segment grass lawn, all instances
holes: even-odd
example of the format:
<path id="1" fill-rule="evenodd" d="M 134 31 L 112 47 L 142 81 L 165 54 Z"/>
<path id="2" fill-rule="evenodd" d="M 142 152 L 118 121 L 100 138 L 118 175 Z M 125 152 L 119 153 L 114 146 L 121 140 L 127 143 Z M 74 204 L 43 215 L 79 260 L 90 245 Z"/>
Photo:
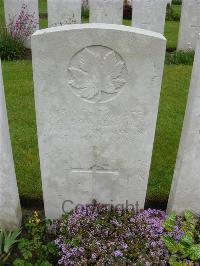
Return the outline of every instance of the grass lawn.
<path id="1" fill-rule="evenodd" d="M 32 72 L 31 61 L 15 61 L 13 62 L 3 62 L 3 72 L 5 87 L 9 121 L 17 176 L 21 198 L 29 199 L 41 199 L 42 197 L 37 142 L 35 120 Z M 165 67 L 159 112 L 156 134 L 152 163 L 148 191 L 148 199 L 156 199 L 162 201 L 167 199 L 173 173 L 174 166 L 181 130 L 185 107 L 191 71 L 191 66 L 175 65 L 166 65 Z"/>
<path id="2" fill-rule="evenodd" d="M 48 13 L 47 12 L 47 0 L 39 0 L 39 4 L 38 2 L 39 6 L 39 10 L 40 14 Z"/>
<path id="3" fill-rule="evenodd" d="M 165 24 L 165 31 L 164 36 L 166 37 L 167 41 L 167 48 L 170 49 L 175 50 L 177 46 L 178 35 L 179 29 L 179 21 L 166 21 Z"/>
<path id="4" fill-rule="evenodd" d="M 163 200 L 167 200 L 173 174 L 180 137 L 184 115 L 190 81 L 192 66 L 186 65 L 165 65 L 163 81 L 160 102 L 154 146 L 150 175 L 147 198 L 151 200 L 156 199 Z"/>
<path id="5" fill-rule="evenodd" d="M 19 187 L 21 197 L 32 198 L 41 198 L 41 190 L 40 177 L 38 153 L 37 144 L 36 129 L 34 103 L 32 73 L 32 65 L 31 61 L 15 61 L 11 62 L 3 62 L 3 72 L 4 84 L 6 93 L 7 105 L 10 128 L 16 171 Z"/>

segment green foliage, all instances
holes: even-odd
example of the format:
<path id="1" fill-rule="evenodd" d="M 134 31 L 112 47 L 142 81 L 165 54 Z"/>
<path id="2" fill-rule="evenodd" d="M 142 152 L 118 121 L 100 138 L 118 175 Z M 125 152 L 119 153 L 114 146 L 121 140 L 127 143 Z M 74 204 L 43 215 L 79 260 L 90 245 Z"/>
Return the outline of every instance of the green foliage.
<path id="1" fill-rule="evenodd" d="M 166 37 L 167 41 L 167 50 L 170 51 L 175 51 L 177 46 L 178 35 L 179 29 L 179 21 L 166 21 L 165 24 L 165 29 L 164 36 Z"/>
<path id="2" fill-rule="evenodd" d="M 164 222 L 163 225 L 167 230 L 171 232 L 172 230 L 173 232 L 174 227 L 176 224 L 176 213 L 174 212 L 172 212 L 167 218 Z"/>
<path id="3" fill-rule="evenodd" d="M 52 236 L 48 232 L 48 228 L 50 224 L 50 221 L 42 220 L 40 215 L 36 211 L 25 224 L 24 227 L 24 236 L 19 241 L 18 245 L 18 249 L 20 254 L 13 264 L 15 266 L 27 266 L 31 265 L 38 266 L 48 266 L 53 265 L 54 260 L 57 256 L 57 249 L 53 241 Z"/>
<path id="4" fill-rule="evenodd" d="M 19 241 L 17 239 L 20 234 L 21 234 L 21 230 L 19 229 L 17 229 L 13 231 L 9 231 L 9 232 L 4 229 L 0 229 L 0 261 L 6 262 L 9 257 L 14 244 L 15 244 Z"/>
<path id="5" fill-rule="evenodd" d="M 172 4 L 175 5 L 182 5 L 182 0 L 172 0 Z"/>
<path id="6" fill-rule="evenodd" d="M 85 7 L 83 7 L 82 10 L 82 17 L 85 19 L 89 19 L 89 8 Z"/>
<path id="7" fill-rule="evenodd" d="M 173 5 L 172 7 L 169 3 L 167 6 L 166 16 L 166 20 L 169 21 L 180 21 L 180 14 L 175 12 L 173 8 Z"/>
<path id="8" fill-rule="evenodd" d="M 186 51 L 188 52 L 182 51 L 177 51 L 170 53 L 166 53 L 165 63 L 168 64 L 178 64 L 189 65 L 193 65 L 194 57 L 194 52 L 192 51 Z"/>
<path id="9" fill-rule="evenodd" d="M 184 214 L 184 218 L 181 222 L 181 229 L 184 233 L 179 240 L 173 238 L 175 237 L 172 236 L 168 234 L 173 231 L 176 225 L 176 221 L 177 217 L 175 213 L 170 214 L 166 220 L 164 221 L 163 225 L 167 232 L 168 233 L 163 236 L 163 240 L 169 251 L 171 255 L 170 261 L 170 265 L 176 266 L 183 265 L 185 258 L 186 259 L 188 259 L 194 262 L 199 263 L 200 261 L 200 241 L 199 235 L 200 237 L 200 231 L 199 222 L 197 218 L 193 213 L 189 211 L 185 211 Z"/>
<path id="10" fill-rule="evenodd" d="M 24 44 L 22 40 L 18 38 L 16 39 L 14 39 L 4 26 L 0 26 L 0 56 L 2 60 L 11 60 L 22 59 L 24 55 L 25 51 Z"/>

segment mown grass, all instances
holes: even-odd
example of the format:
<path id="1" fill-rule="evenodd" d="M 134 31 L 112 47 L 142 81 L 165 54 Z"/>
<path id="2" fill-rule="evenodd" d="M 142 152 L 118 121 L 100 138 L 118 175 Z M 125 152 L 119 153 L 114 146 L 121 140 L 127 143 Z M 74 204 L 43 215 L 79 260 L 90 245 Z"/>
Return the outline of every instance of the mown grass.
<path id="1" fill-rule="evenodd" d="M 8 112 L 12 143 L 18 183 L 21 197 L 28 199 L 42 199 L 38 151 L 36 131 L 35 114 L 33 89 L 32 72 L 31 61 L 14 61 L 12 62 L 3 62 L 3 71 Z M 172 177 L 178 147 L 185 107 L 188 90 L 191 71 L 192 66 L 174 65 L 165 65 L 159 112 L 157 126 L 155 142 L 152 161 L 148 191 L 148 199 L 162 201 L 167 199 Z"/>
<path id="2" fill-rule="evenodd" d="M 165 29 L 164 36 L 166 37 L 167 41 L 167 48 L 171 50 L 175 50 L 177 46 L 178 37 L 179 27 L 179 21 L 166 21 L 165 24 Z"/>
<path id="3" fill-rule="evenodd" d="M 47 0 L 39 0 L 38 4 L 39 6 L 39 12 L 40 14 L 44 14 L 47 13 Z"/>
<path id="4" fill-rule="evenodd" d="M 3 62 L 3 74 L 5 90 L 6 94 L 7 106 L 10 128 L 13 149 L 13 153 L 15 162 L 17 178 L 19 186 L 20 196 L 27 198 L 41 198 L 41 189 L 40 176 L 36 129 L 33 89 L 32 72 L 32 66 L 31 61 L 15 61 L 11 62 Z"/>
<path id="5" fill-rule="evenodd" d="M 165 201 L 167 200 L 173 174 L 180 137 L 184 115 L 188 92 L 191 74 L 192 66 L 174 65 L 165 65 L 165 69 L 163 79 L 159 110 L 157 124 L 154 146 L 152 160 L 148 190 L 147 196 L 148 200 L 155 200 Z"/>

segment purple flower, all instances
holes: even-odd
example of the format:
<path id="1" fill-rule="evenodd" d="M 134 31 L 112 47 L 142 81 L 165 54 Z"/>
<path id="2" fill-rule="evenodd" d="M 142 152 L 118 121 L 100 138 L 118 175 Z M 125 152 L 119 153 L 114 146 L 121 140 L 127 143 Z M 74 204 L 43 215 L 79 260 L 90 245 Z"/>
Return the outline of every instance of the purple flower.
<path id="1" fill-rule="evenodd" d="M 93 260 L 96 260 L 97 257 L 95 253 L 91 253 L 93 254 L 91 256 Z"/>
<path id="2" fill-rule="evenodd" d="M 122 257 L 123 255 L 123 253 L 121 251 L 117 250 L 114 252 L 114 256 L 117 257 Z"/>
<path id="3" fill-rule="evenodd" d="M 125 264 L 143 263 L 145 265 L 165 265 L 165 263 L 169 258 L 169 253 L 162 240 L 162 236 L 164 231 L 162 224 L 166 216 L 165 212 L 150 209 L 142 211 L 139 213 L 134 213 L 134 211 L 120 210 L 95 202 L 93 204 L 81 205 L 77 208 L 65 218 L 60 221 L 55 221 L 56 225 L 56 232 L 60 234 L 55 242 L 59 250 L 61 265 L 87 265 L 93 263 L 100 265 L 116 265 L 116 258 L 120 258 L 120 261 Z M 134 262 L 130 258 L 130 254 L 135 254 Z"/>

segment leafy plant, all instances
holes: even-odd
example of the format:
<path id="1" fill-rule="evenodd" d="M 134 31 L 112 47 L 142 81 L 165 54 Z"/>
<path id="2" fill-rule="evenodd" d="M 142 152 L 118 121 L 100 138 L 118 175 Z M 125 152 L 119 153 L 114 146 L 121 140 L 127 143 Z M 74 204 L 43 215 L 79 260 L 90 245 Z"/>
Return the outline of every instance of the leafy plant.
<path id="1" fill-rule="evenodd" d="M 31 265 L 38 266 L 47 266 L 54 265 L 54 260 L 57 256 L 57 248 L 52 240 L 52 236 L 48 232 L 48 228 L 50 225 L 50 221 L 43 220 L 38 212 L 34 212 L 34 213 L 27 221 L 24 226 L 24 237 L 21 238 L 18 244 L 18 249 L 21 255 L 14 261 L 13 266 L 27 266 Z"/>
<path id="2" fill-rule="evenodd" d="M 168 4 L 167 6 L 166 15 L 166 21 L 180 21 L 180 14 L 178 14 L 175 12 L 174 11 L 172 5 Z"/>
<path id="3" fill-rule="evenodd" d="M 182 5 L 182 0 L 172 0 L 172 4 L 175 5 Z"/>
<path id="4" fill-rule="evenodd" d="M 93 204 L 78 207 L 71 213 L 60 220 L 56 220 L 51 227 L 57 237 L 55 242 L 59 249 L 59 264 L 64 265 L 166 265 L 168 258 L 168 251 L 161 239 L 163 233 L 164 227 L 161 225 L 165 218 L 165 213 L 161 211 L 149 209 L 136 213 L 132 210 L 124 210 L 113 208 L 94 202 Z"/>
<path id="5" fill-rule="evenodd" d="M 10 33 L 13 39 L 19 39 L 23 42 L 24 42 L 33 34 L 37 27 L 38 22 L 37 21 L 35 17 L 34 13 L 29 13 L 27 10 L 27 6 L 24 4 L 23 4 L 20 11 L 19 15 L 11 19 L 10 17 L 10 22 L 8 26 L 8 30 Z"/>
<path id="6" fill-rule="evenodd" d="M 89 17 L 89 8 L 85 6 L 83 6 L 82 9 L 82 17 L 86 19 L 90 18 Z"/>
<path id="7" fill-rule="evenodd" d="M 170 214 L 167 219 L 163 222 L 163 226 L 167 232 L 162 238 L 169 251 L 171 255 L 169 262 L 170 262 L 170 265 L 183 265 L 176 263 L 183 262 L 187 259 L 193 262 L 200 262 L 200 238 L 199 221 L 193 213 L 189 211 L 185 211 L 182 219 L 174 213 Z M 179 236 L 177 238 L 177 232 L 179 232 Z M 176 232 L 176 234 L 173 233 Z"/>
<path id="8" fill-rule="evenodd" d="M 13 38 L 10 32 L 2 25 L 1 27 L 0 25 L 0 56 L 2 59 L 3 60 L 11 60 L 22 59 L 24 56 L 25 50 L 24 46 L 24 42 L 19 38 Z"/>
<path id="9" fill-rule="evenodd" d="M 18 237 L 21 233 L 21 229 L 17 228 L 19 229 L 17 229 L 13 231 L 9 231 L 9 232 L 4 229 L 0 229 L 0 261 L 6 261 L 9 257 L 14 244 L 15 244 L 19 241 L 17 239 Z"/>
<path id="10" fill-rule="evenodd" d="M 4 24 L 0 26 L 0 57 L 4 60 L 12 60 L 21 59 L 24 57 L 25 51 L 24 43 L 31 35 L 36 29 L 37 25 L 37 22 L 34 16 L 34 14 L 28 13 L 26 5 L 22 5 L 21 11 L 20 11 L 19 15 L 11 19 L 10 18 L 10 22 L 7 26 L 7 29 Z"/>
<path id="11" fill-rule="evenodd" d="M 177 51 L 170 53 L 166 53 L 165 63 L 168 64 L 177 64 L 192 65 L 194 60 L 194 52 L 192 51 Z"/>

